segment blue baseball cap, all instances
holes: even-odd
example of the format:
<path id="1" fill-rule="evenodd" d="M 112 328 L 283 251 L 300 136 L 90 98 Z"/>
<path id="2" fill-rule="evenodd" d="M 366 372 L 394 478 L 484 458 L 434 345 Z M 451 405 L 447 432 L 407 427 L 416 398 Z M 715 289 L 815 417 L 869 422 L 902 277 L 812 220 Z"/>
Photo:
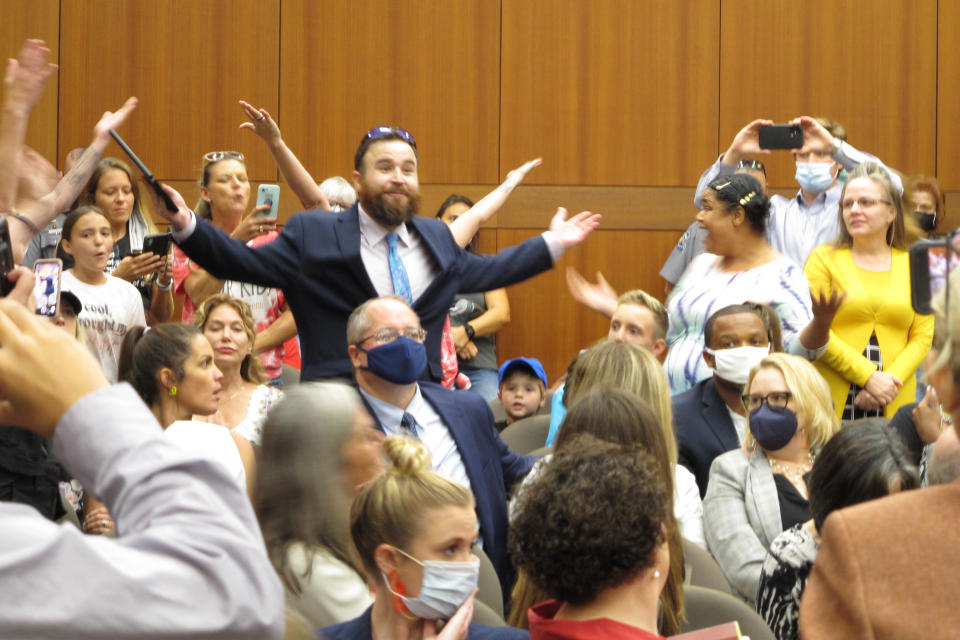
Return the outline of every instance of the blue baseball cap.
<path id="1" fill-rule="evenodd" d="M 527 369 L 535 376 L 543 382 L 545 387 L 548 386 L 547 377 L 540 361 L 534 358 L 518 357 L 507 361 L 500 367 L 499 372 L 498 386 L 502 384 L 505 377 L 513 370 L 519 368 Z"/>

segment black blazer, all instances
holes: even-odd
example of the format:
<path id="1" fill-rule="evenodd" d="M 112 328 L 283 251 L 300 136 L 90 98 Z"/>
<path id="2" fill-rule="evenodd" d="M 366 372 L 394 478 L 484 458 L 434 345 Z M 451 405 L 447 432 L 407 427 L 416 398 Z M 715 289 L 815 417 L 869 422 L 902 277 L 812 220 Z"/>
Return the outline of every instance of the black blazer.
<path id="1" fill-rule="evenodd" d="M 356 206 L 339 213 L 308 211 L 293 215 L 273 242 L 257 248 L 249 247 L 197 217 L 196 230 L 179 245 L 189 257 L 215 277 L 282 289 L 296 320 L 301 342 L 302 362 L 301 379 L 353 376 L 347 352 L 346 325 L 350 313 L 363 302 L 378 295 L 361 260 L 359 214 Z M 430 364 L 428 375 L 438 381 L 441 377 L 440 359 L 442 327 L 452 301 L 457 293 L 483 292 L 517 283 L 552 268 L 552 261 L 545 241 L 539 235 L 494 256 L 476 256 L 457 246 L 446 224 L 434 218 L 416 217 L 408 226 L 423 239 L 426 248 L 436 261 L 440 273 L 412 305 L 427 332 L 426 345 Z"/>
<path id="2" fill-rule="evenodd" d="M 710 468 L 714 459 L 722 453 L 739 447 L 739 439 L 725 403 L 718 393 L 712 377 L 699 382 L 691 389 L 672 397 L 674 422 L 677 439 L 679 463 L 688 468 L 695 475 L 702 498 L 706 494 Z"/>
<path id="3" fill-rule="evenodd" d="M 451 433 L 462 458 L 475 500 L 479 527 L 483 540 L 483 549 L 490 559 L 504 587 L 504 594 L 509 594 L 513 572 L 507 552 L 507 536 L 508 524 L 507 493 L 527 475 L 536 457 L 514 454 L 501 439 L 495 429 L 493 415 L 488 405 L 479 394 L 461 391 L 452 391 L 432 382 L 419 382 L 421 394 L 442 419 Z M 384 430 L 372 408 L 370 412 L 377 424 L 377 429 Z"/>

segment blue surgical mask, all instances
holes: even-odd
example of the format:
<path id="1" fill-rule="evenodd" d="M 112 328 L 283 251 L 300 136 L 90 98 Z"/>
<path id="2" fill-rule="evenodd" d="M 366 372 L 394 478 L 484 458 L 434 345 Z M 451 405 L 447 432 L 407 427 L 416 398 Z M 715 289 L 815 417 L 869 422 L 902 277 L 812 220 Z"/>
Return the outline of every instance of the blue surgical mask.
<path id="1" fill-rule="evenodd" d="M 368 366 L 362 368 L 390 382 L 397 384 L 409 384 L 419 380 L 426 370 L 428 361 L 424 344 L 403 335 L 388 343 L 366 350 L 362 349 L 367 355 Z"/>
<path id="2" fill-rule="evenodd" d="M 751 433 L 760 447 L 767 451 L 775 451 L 783 448 L 790 442 L 797 430 L 798 423 L 796 414 L 788 408 L 775 409 L 764 403 L 757 409 L 751 412 L 749 416 L 749 428 Z"/>
<path id="3" fill-rule="evenodd" d="M 825 163 L 805 162 L 796 162 L 796 170 L 795 179 L 803 189 L 815 193 L 819 193 L 826 190 L 833 182 L 836 177 L 831 171 L 832 164 Z"/>
<path id="4" fill-rule="evenodd" d="M 449 619 L 466 600 L 477 586 L 479 573 L 479 559 L 475 556 L 468 562 L 440 561 L 420 561 L 398 548 L 397 551 L 423 567 L 423 576 L 419 595 L 415 597 L 408 597 L 393 591 L 385 574 L 381 573 L 390 593 L 401 599 L 409 611 L 420 618 L 430 620 Z"/>

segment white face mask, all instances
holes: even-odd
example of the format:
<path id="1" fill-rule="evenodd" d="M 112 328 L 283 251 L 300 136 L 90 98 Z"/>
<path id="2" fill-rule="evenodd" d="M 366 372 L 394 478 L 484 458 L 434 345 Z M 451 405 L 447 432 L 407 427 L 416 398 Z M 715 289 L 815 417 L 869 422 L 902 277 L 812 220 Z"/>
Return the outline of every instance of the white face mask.
<path id="1" fill-rule="evenodd" d="M 407 597 L 393 591 L 385 574 L 381 573 L 390 593 L 399 598 L 414 615 L 427 620 L 449 619 L 465 601 L 477 586 L 479 573 L 479 558 L 473 555 L 471 561 L 464 562 L 442 561 L 431 561 L 421 562 L 397 547 L 397 551 L 423 567 L 423 577 L 419 596 Z"/>
<path id="2" fill-rule="evenodd" d="M 770 352 L 770 346 L 761 347 L 743 346 L 732 348 L 714 350 L 706 347 L 705 352 L 713 356 L 715 361 L 714 369 L 717 376 L 729 382 L 743 386 L 748 381 L 750 370 L 762 361 Z"/>

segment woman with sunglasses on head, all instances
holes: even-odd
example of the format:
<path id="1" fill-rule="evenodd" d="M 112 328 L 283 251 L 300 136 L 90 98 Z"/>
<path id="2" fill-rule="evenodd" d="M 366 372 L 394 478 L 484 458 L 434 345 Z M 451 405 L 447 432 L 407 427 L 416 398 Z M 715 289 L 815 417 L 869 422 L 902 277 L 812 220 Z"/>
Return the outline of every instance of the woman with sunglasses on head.
<path id="1" fill-rule="evenodd" d="M 916 315 L 911 304 L 910 268 L 902 201 L 899 193 L 882 166 L 865 162 L 852 172 L 841 193 L 839 212 L 841 230 L 836 244 L 818 246 L 807 261 L 805 272 L 814 294 L 846 294 L 830 325 L 830 338 L 825 352 L 814 364 L 828 382 L 837 416 L 844 420 L 875 416 L 893 416 L 898 408 L 916 400 L 916 372 L 929 351 L 933 335 L 933 316 Z"/>
<path id="2" fill-rule="evenodd" d="M 252 310 L 257 330 L 256 351 L 272 384 L 279 385 L 284 353 L 284 344 L 297 334 L 292 315 L 287 308 L 283 293 L 277 289 L 217 279 L 188 259 L 178 246 L 174 251 L 173 274 L 176 293 L 184 295 L 182 322 L 191 323 L 197 307 L 209 296 L 219 293 L 224 293 L 247 302 Z M 196 206 L 196 215 L 205 218 L 218 228 L 252 246 L 262 246 L 277 238 L 275 219 L 259 219 L 258 214 L 268 209 L 269 205 L 260 205 L 245 216 L 250 198 L 250 185 L 243 155 L 235 151 L 217 151 L 206 154 L 200 181 L 200 199 Z"/>
<path id="3" fill-rule="evenodd" d="M 824 445 L 839 429 L 839 422 L 832 409 L 828 386 L 812 365 L 801 357 L 778 353 L 764 358 L 751 372 L 743 399 L 748 415 L 748 432 L 744 448 L 726 452 L 715 459 L 711 467 L 707 492 L 703 501 L 705 534 L 708 546 L 734 591 L 752 605 L 756 599 L 762 564 L 770 544 L 782 531 L 811 519 L 806 480 L 816 456 Z"/>
<path id="4" fill-rule="evenodd" d="M 169 256 L 157 256 L 150 252 L 142 253 L 144 237 L 158 232 L 149 214 L 144 212 L 139 187 L 129 166 L 121 160 L 109 157 L 101 160 L 97 166 L 80 198 L 81 204 L 97 206 L 109 219 L 114 244 L 107 260 L 106 272 L 133 284 L 140 293 L 147 319 L 150 324 L 170 320 L 173 312 L 172 277 Z"/>

